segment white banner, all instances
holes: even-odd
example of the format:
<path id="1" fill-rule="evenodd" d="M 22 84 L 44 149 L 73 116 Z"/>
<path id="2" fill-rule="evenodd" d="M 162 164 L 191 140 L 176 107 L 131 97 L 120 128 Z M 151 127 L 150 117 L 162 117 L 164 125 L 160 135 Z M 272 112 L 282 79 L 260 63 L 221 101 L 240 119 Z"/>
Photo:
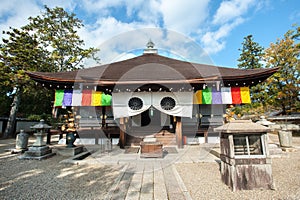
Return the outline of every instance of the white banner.
<path id="1" fill-rule="evenodd" d="M 192 118 L 193 104 L 193 92 L 173 92 L 175 93 L 167 92 L 155 92 L 157 93 L 152 93 L 152 105 L 158 110 L 166 114 L 176 116 L 184 117 L 188 117 Z M 171 98 L 175 100 L 175 107 L 166 109 L 162 107 L 161 103 L 164 98 Z"/>
<path id="2" fill-rule="evenodd" d="M 149 109 L 151 105 L 151 93 L 145 92 L 138 92 L 134 93 L 126 92 L 122 92 L 118 93 L 112 93 L 112 103 L 114 119 L 125 117 L 134 116 L 139 114 Z M 137 108 L 137 107 L 134 109 L 130 108 L 129 103 L 129 101 L 134 98 L 139 98 L 142 102 L 141 108 Z"/>
<path id="3" fill-rule="evenodd" d="M 131 92 L 123 92 L 119 93 L 112 93 L 112 102 L 114 118 L 116 119 L 122 117 L 126 117 L 138 115 L 147 110 L 151 107 L 151 105 L 161 112 L 169 115 L 192 118 L 193 104 L 193 92 L 143 92 L 129 93 Z M 140 104 L 142 101 L 142 105 Z"/>
<path id="4" fill-rule="evenodd" d="M 222 102 L 224 104 L 232 104 L 232 100 L 231 89 L 230 87 L 223 87 L 221 88 Z"/>

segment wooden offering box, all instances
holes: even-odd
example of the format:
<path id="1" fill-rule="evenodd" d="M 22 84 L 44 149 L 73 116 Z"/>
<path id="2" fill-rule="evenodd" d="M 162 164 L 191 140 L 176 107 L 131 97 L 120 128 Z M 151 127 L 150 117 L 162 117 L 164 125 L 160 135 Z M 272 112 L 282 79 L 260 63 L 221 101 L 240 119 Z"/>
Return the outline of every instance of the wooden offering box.
<path id="1" fill-rule="evenodd" d="M 143 158 L 162 158 L 163 156 L 163 150 L 162 148 L 163 144 L 159 142 L 141 142 L 140 144 L 141 148 L 140 157 Z"/>

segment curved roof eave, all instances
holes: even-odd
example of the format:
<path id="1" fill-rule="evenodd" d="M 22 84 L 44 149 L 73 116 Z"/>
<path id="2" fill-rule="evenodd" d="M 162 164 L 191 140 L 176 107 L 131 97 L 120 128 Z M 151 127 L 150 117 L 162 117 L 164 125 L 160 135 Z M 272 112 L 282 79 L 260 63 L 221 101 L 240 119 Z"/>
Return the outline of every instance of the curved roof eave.
<path id="1" fill-rule="evenodd" d="M 204 83 L 208 81 L 225 81 L 230 82 L 258 80 L 260 79 L 263 81 L 274 73 L 278 71 L 279 68 L 259 69 L 245 70 L 233 68 L 229 68 L 188 62 L 165 57 L 155 54 L 148 55 L 143 55 L 130 59 L 113 63 L 75 71 L 61 72 L 52 73 L 48 72 L 26 72 L 32 79 L 38 82 L 44 82 L 58 84 L 63 84 L 86 83 L 102 85 L 125 84 L 141 84 L 178 83 L 182 82 L 187 83 Z M 129 78 L 123 78 L 129 71 L 133 72 Z M 172 72 L 182 75 L 181 78 L 172 74 Z M 160 70 L 161 73 L 158 73 L 154 70 Z M 152 78 L 148 73 L 153 74 Z"/>

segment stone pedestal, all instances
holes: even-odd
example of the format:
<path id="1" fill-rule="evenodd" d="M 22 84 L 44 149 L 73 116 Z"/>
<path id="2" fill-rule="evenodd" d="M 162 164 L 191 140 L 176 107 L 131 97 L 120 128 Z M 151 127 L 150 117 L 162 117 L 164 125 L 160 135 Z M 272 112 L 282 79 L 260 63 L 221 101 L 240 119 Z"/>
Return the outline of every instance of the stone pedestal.
<path id="1" fill-rule="evenodd" d="M 54 153 L 53 153 L 51 148 L 47 146 L 41 146 L 35 147 L 37 146 L 33 146 L 28 148 L 30 149 L 23 154 L 24 155 L 19 156 L 19 159 L 27 159 L 40 160 L 48 158 L 56 154 Z"/>
<path id="2" fill-rule="evenodd" d="M 83 152 L 83 146 L 77 146 L 68 148 L 64 147 L 58 147 L 57 150 L 57 154 L 61 155 L 62 156 L 74 156 L 78 154 Z"/>

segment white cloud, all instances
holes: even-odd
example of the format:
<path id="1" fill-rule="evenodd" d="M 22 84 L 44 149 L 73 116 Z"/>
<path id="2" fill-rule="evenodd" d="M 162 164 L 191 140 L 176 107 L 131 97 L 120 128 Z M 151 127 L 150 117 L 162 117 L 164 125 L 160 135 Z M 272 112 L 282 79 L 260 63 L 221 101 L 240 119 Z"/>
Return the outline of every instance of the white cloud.
<path id="1" fill-rule="evenodd" d="M 125 23 L 117 20 L 113 17 L 108 17 L 106 18 L 101 18 L 93 25 L 86 25 L 83 29 L 79 30 L 79 34 L 81 35 L 88 46 L 98 46 L 107 40 L 108 40 L 119 34 L 137 29 L 141 28 L 152 27 L 154 25 L 135 22 L 129 23 Z"/>
<path id="2" fill-rule="evenodd" d="M 39 6 L 36 4 L 34 0 L 21 1 L 15 0 L 2 0 L 1 2 L 0 17 L 0 31 L 9 30 L 9 26 L 10 27 L 18 28 L 27 24 L 28 23 L 28 19 L 30 16 L 34 16 L 38 14 L 39 14 L 40 10 Z M 4 6 L 8 6 L 5 9 Z"/>
<path id="3" fill-rule="evenodd" d="M 203 1 L 195 0 L 186 1 L 178 0 L 164 0 L 161 4 L 161 10 L 163 17 L 165 27 L 170 29 L 184 33 L 189 34 L 196 31 L 206 19 L 209 13 L 208 8 L 209 0 L 201 0 Z"/>
<path id="4" fill-rule="evenodd" d="M 218 52 L 224 49 L 226 45 L 226 41 L 225 40 L 234 28 L 242 23 L 243 23 L 244 20 L 241 18 L 237 18 L 231 23 L 227 23 L 221 26 L 217 30 L 213 32 L 209 32 L 205 33 L 201 39 L 201 42 L 204 44 L 204 48 L 208 54 L 213 54 Z"/>
<path id="5" fill-rule="evenodd" d="M 151 38 L 154 43 L 160 48 L 170 51 L 175 50 L 173 53 L 183 57 L 191 57 L 196 58 L 199 54 L 190 53 L 196 49 L 201 49 L 199 46 L 190 48 L 191 43 L 184 40 L 189 37 L 190 40 L 196 41 L 202 45 L 209 54 L 217 53 L 226 47 L 226 39 L 230 34 L 233 29 L 243 22 L 243 16 L 250 8 L 254 7 L 255 0 L 238 0 L 222 1 L 217 10 L 211 10 L 210 0 L 191 0 L 187 1 L 177 0 L 151 0 L 147 1 L 139 0 L 87 0 L 83 1 L 77 0 L 72 1 L 58 0 L 28 0 L 24 1 L 16 0 L 2 0 L 0 10 L 0 31 L 8 29 L 8 26 L 19 27 L 28 23 L 27 17 L 39 15 L 43 9 L 43 4 L 47 4 L 51 8 L 56 6 L 63 7 L 65 10 L 73 12 L 84 20 L 85 26 L 77 32 L 85 42 L 87 47 L 100 47 L 100 58 L 104 61 L 110 61 L 120 55 L 120 49 L 126 52 L 136 48 L 144 48 L 147 41 Z M 182 33 L 182 38 L 174 34 L 168 34 L 164 31 L 144 31 L 140 34 L 134 33 L 133 35 L 125 34 L 135 30 L 142 31 L 140 29 L 160 27 Z M 120 34 L 123 36 L 123 41 L 118 41 L 119 44 L 108 43 L 113 46 L 103 45 Z M 216 15 L 210 17 L 211 12 Z M 125 9 L 119 14 L 120 9 Z M 118 50 L 112 50 L 113 47 Z"/>
<path id="6" fill-rule="evenodd" d="M 256 4 L 256 0 L 232 0 L 230 1 L 223 1 L 217 11 L 213 18 L 213 23 L 216 24 L 221 24 L 226 23 L 236 18 L 241 16 L 247 12 L 250 7 L 255 5 Z"/>
<path id="7" fill-rule="evenodd" d="M 76 5 L 77 4 L 73 1 L 59 0 L 40 0 L 40 4 L 42 5 L 46 5 L 50 8 L 59 7 L 65 8 L 63 9 L 68 10 L 73 11 Z M 37 1 L 39 0 L 35 0 Z"/>

